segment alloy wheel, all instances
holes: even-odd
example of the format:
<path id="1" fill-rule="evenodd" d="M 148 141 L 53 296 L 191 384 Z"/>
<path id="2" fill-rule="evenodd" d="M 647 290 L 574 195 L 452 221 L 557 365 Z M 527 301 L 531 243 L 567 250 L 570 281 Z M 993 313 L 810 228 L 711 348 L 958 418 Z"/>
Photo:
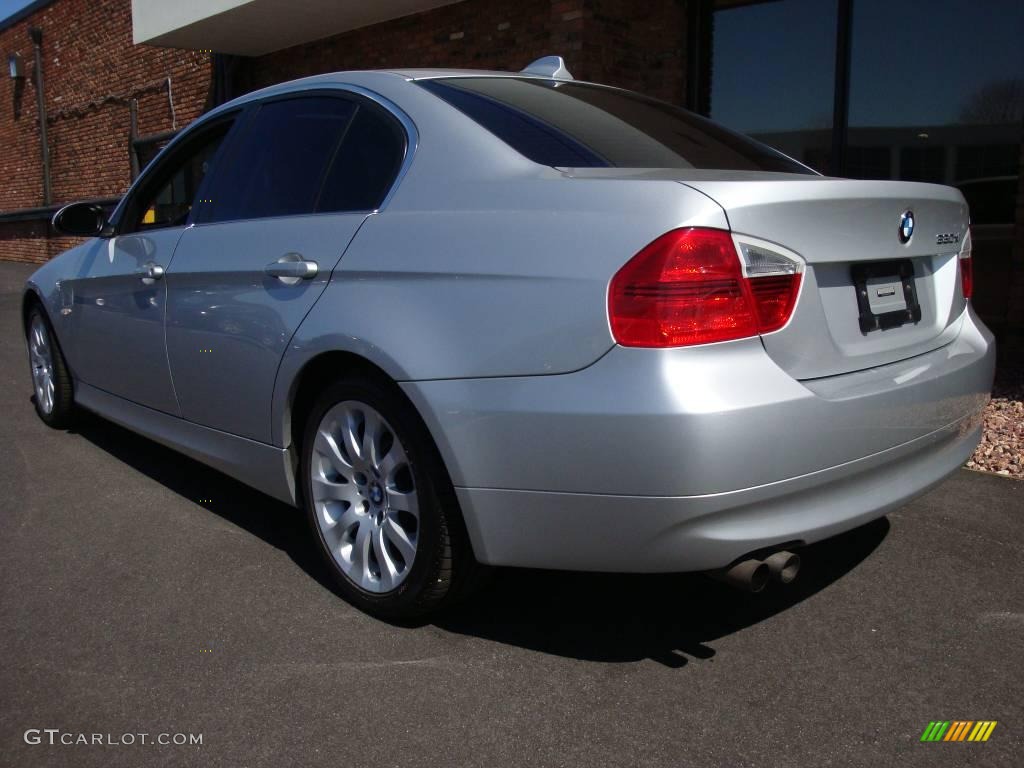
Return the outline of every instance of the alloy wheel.
<path id="1" fill-rule="evenodd" d="M 30 361 L 35 395 L 41 411 L 46 414 L 52 413 L 55 401 L 54 377 L 53 354 L 48 331 L 41 316 L 37 314 L 32 319 L 29 331 L 29 343 Z"/>
<path id="2" fill-rule="evenodd" d="M 419 506 L 414 477 L 406 451 L 390 424 L 377 410 L 363 402 L 348 400 L 336 404 L 325 413 L 317 429 L 310 463 L 312 500 L 319 531 L 335 563 L 348 579 L 363 590 L 376 593 L 393 591 L 408 577 L 416 555 L 419 529 Z"/>

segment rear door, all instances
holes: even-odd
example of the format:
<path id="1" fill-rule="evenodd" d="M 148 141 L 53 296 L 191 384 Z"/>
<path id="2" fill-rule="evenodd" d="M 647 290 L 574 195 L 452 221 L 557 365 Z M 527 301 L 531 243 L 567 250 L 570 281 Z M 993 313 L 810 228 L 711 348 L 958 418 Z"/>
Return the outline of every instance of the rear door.
<path id="1" fill-rule="evenodd" d="M 269 100 L 256 106 L 226 151 L 225 161 L 209 188 L 197 225 L 184 232 L 168 275 L 167 353 L 183 418 L 200 424 L 259 441 L 270 443 L 270 405 L 277 368 L 292 336 L 325 287 L 334 268 L 365 218 L 380 205 L 398 172 L 405 150 L 405 136 L 399 123 L 376 104 L 355 95 L 333 90 Z"/>
<path id="2" fill-rule="evenodd" d="M 233 116 L 228 116 L 193 131 L 159 157 L 128 196 L 121 213 L 117 236 L 93 242 L 80 271 L 69 287 L 75 300 L 71 317 L 76 376 L 85 383 L 140 404 L 177 416 L 178 410 L 164 346 L 164 327 L 167 292 L 162 276 L 170 264 L 177 244 L 184 232 L 204 178 L 232 124 Z"/>

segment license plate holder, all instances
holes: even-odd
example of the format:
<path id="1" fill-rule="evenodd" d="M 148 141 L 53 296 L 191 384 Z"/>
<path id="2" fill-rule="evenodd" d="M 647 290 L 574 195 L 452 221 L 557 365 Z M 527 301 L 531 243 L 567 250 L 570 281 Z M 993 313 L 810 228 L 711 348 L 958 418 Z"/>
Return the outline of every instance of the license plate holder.
<path id="1" fill-rule="evenodd" d="M 909 259 L 902 260 L 858 263 L 851 266 L 851 273 L 856 293 L 859 316 L 859 325 L 862 333 L 899 327 L 907 323 L 919 323 L 922 315 L 916 292 L 913 262 Z"/>

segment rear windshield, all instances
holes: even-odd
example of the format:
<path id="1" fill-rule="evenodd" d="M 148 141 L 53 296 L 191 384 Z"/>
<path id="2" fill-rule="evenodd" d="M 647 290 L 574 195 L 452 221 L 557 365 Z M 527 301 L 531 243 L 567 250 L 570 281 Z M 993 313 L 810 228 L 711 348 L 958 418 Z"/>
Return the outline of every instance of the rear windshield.
<path id="1" fill-rule="evenodd" d="M 680 108 L 631 92 L 590 84 L 526 78 L 470 77 L 423 80 L 418 84 L 460 110 L 534 162 L 556 167 L 680 168 L 780 172 L 814 174 L 810 170 L 773 149 Z"/>

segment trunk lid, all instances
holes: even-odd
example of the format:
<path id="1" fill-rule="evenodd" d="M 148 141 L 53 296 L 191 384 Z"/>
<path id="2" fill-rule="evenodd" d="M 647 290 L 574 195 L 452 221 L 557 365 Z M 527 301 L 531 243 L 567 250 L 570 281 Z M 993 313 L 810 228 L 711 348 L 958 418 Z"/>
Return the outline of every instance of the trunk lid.
<path id="1" fill-rule="evenodd" d="M 779 366 L 798 379 L 811 379 L 861 370 L 926 353 L 955 339 L 965 303 L 959 283 L 958 256 L 968 229 L 968 209 L 958 189 L 925 183 L 832 179 L 827 177 L 748 173 L 677 172 L 677 180 L 709 196 L 724 208 L 732 231 L 778 244 L 800 255 L 807 264 L 800 295 L 790 322 L 781 330 L 761 336 L 766 350 Z M 919 320 L 907 319 L 898 326 L 864 330 L 860 319 L 865 313 L 857 298 L 860 291 L 869 313 L 864 322 L 874 322 L 871 315 L 912 305 L 913 296 L 920 308 Z M 912 210 L 915 228 L 909 242 L 900 242 L 901 216 Z M 913 282 L 913 292 L 902 293 L 907 280 Z"/>

